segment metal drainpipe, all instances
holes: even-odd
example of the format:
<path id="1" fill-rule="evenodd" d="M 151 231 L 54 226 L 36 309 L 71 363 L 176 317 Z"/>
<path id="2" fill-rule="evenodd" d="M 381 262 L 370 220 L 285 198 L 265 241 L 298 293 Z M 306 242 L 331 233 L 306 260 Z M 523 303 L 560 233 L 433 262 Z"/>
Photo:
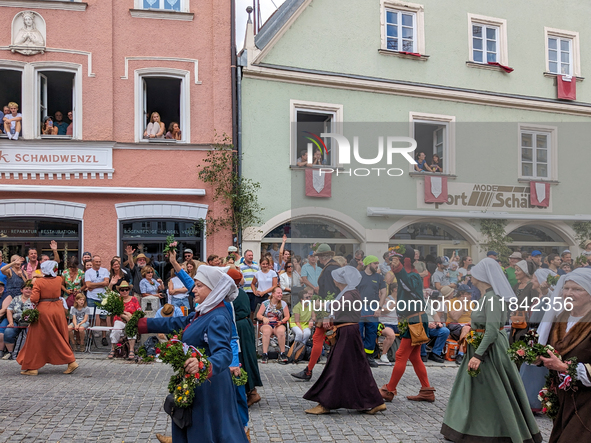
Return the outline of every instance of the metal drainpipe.
<path id="1" fill-rule="evenodd" d="M 236 42 L 236 7 L 235 0 L 231 0 L 231 70 L 232 92 L 232 139 L 236 149 L 238 158 L 237 172 L 240 178 L 241 171 L 240 146 L 238 134 L 239 128 L 239 121 L 238 117 L 239 107 L 239 102 L 238 79 L 241 73 L 237 72 L 238 68 Z M 240 245 L 241 241 L 241 232 L 240 231 L 236 233 L 237 239 L 237 244 Z M 234 238 L 232 238 L 232 244 L 234 244 Z"/>
<path id="2" fill-rule="evenodd" d="M 242 176 L 242 110 L 241 89 L 242 67 L 237 64 L 236 69 L 237 73 L 236 80 L 236 88 L 237 92 L 236 96 L 237 102 L 237 141 L 236 145 L 238 160 L 238 175 L 241 180 Z M 242 244 L 242 229 L 237 233 L 238 239 L 238 244 L 241 248 Z"/>

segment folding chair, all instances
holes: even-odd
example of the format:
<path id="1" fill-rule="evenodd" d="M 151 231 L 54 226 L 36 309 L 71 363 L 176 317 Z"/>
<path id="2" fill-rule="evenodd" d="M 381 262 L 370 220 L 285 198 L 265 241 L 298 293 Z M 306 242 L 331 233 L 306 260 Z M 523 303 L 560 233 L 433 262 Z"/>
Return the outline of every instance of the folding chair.
<path id="1" fill-rule="evenodd" d="M 93 344 L 97 350 L 100 350 L 94 336 L 94 332 L 109 332 L 115 328 L 112 327 L 96 326 L 96 320 L 97 316 L 102 315 L 107 315 L 109 314 L 105 311 L 96 307 L 92 308 L 93 312 L 92 316 L 90 320 L 90 326 L 87 330 L 86 339 L 86 343 L 85 352 L 90 353 L 104 353 L 104 351 L 96 352 L 92 352 L 92 348 Z M 106 349 L 110 351 L 110 346 Z"/>

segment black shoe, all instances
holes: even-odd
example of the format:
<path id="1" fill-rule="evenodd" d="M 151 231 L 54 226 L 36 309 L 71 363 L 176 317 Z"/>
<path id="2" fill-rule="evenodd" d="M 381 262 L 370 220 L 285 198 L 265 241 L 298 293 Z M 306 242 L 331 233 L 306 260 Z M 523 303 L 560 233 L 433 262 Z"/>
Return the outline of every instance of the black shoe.
<path id="1" fill-rule="evenodd" d="M 426 355 L 422 356 L 424 355 L 421 355 L 421 358 L 423 362 L 427 362 L 428 358 L 428 356 Z"/>
<path id="2" fill-rule="evenodd" d="M 459 354 L 457 355 L 455 360 L 456 364 L 461 365 L 462 361 L 463 363 L 464 356 L 463 354 Z"/>
<path id="3" fill-rule="evenodd" d="M 373 357 L 374 356 L 368 355 L 367 356 L 367 360 L 371 368 L 375 368 L 379 367 L 379 366 Z"/>
<path id="4" fill-rule="evenodd" d="M 300 372 L 296 373 L 292 373 L 291 376 L 297 379 L 303 380 L 306 381 L 310 381 L 312 377 L 312 371 L 308 371 L 307 366 L 305 369 Z"/>
<path id="5" fill-rule="evenodd" d="M 263 354 L 261 359 L 261 363 L 263 364 L 267 364 L 268 362 L 268 354 Z"/>
<path id="6" fill-rule="evenodd" d="M 444 359 L 438 355 L 434 354 L 435 353 L 430 353 L 428 357 L 428 360 L 431 360 L 437 363 L 444 363 Z"/>
<path id="7" fill-rule="evenodd" d="M 108 346 L 108 343 L 106 337 L 103 337 L 101 342 L 102 344 L 102 346 Z"/>
<path id="8" fill-rule="evenodd" d="M 279 360 L 279 363 L 283 363 L 284 364 L 288 362 L 288 358 L 285 353 L 280 353 L 278 360 Z"/>

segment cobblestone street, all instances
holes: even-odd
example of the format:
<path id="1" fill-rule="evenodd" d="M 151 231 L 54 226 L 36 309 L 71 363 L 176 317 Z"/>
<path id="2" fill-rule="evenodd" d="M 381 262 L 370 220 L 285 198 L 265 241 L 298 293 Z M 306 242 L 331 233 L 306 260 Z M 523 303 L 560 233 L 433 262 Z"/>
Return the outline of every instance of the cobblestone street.
<path id="1" fill-rule="evenodd" d="M 162 409 L 168 378 L 171 372 L 168 366 L 161 364 L 137 365 L 118 360 L 109 362 L 101 356 L 79 355 L 80 369 L 72 376 L 62 375 L 63 367 L 45 366 L 37 377 L 26 377 L 19 374 L 19 366 L 13 361 L 0 361 L 0 376 L 3 381 L 4 398 L 8 399 L 0 409 L 0 442 L 118 442 L 156 442 L 155 433 L 166 431 L 170 436 L 170 422 Z M 353 411 L 340 410 L 329 415 L 311 416 L 305 414 L 303 410 L 314 405 L 301 398 L 312 383 L 293 381 L 289 374 L 304 366 L 286 366 L 271 363 L 260 366 L 264 387 L 259 390 L 263 400 L 251 408 L 251 435 L 254 442 L 432 442 L 444 441 L 439 431 L 454 378 L 457 371 L 455 365 L 432 365 L 428 367 L 430 382 L 437 388 L 436 403 L 410 403 L 404 396 L 418 393 L 418 381 L 410 366 L 398 387 L 399 395 L 384 413 L 369 416 Z M 378 367 L 373 372 L 379 387 L 389 379 L 391 367 Z M 551 429 L 551 421 L 539 416 L 537 420 L 546 442 Z M 317 378 L 323 367 L 317 366 L 313 380 Z"/>

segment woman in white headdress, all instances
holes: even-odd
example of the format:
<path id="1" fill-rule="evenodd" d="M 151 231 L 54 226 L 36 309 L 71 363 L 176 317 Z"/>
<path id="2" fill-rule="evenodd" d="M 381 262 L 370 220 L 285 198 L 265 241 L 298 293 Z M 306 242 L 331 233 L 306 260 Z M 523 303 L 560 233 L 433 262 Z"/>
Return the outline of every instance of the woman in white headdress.
<path id="1" fill-rule="evenodd" d="M 183 343 L 204 349 L 211 364 L 210 376 L 206 382 L 195 388 L 195 395 L 192 407 L 192 425 L 180 429 L 173 421 L 172 430 L 172 439 L 173 443 L 204 441 L 215 443 L 248 442 L 238 409 L 236 394 L 229 367 L 233 358 L 231 343 L 233 319 L 223 301 L 231 302 L 238 296 L 238 289 L 232 278 L 222 268 L 203 265 L 198 268 L 193 289 L 197 306 L 194 313 L 188 316 L 153 319 L 142 318 L 138 321 L 138 333 L 172 333 L 179 330 L 184 331 L 182 337 Z M 198 373 L 198 359 L 190 358 L 185 365 L 185 371 L 189 374 Z M 132 315 L 125 313 L 121 316 L 127 321 Z"/>
<path id="2" fill-rule="evenodd" d="M 458 371 L 446 411 L 441 432 L 447 439 L 456 442 L 470 442 L 485 441 L 489 443 L 538 443 L 543 440 L 530 408 L 525 391 L 516 367 L 507 354 L 509 344 L 504 328 L 507 317 L 506 307 L 510 301 L 515 296 L 499 264 L 494 259 L 486 258 L 472 268 L 472 281 L 482 294 L 478 309 L 472 310 L 471 325 L 474 331 L 483 333 L 482 341 L 478 348 L 468 345 L 466 355 Z M 481 371 L 476 377 L 472 377 L 467 373 L 467 369 Z"/>
<path id="3" fill-rule="evenodd" d="M 59 365 L 69 365 L 64 374 L 71 374 L 79 367 L 70 346 L 66 319 L 63 304 L 60 298 L 61 292 L 62 279 L 57 277 L 58 263 L 52 260 L 41 263 L 41 271 L 44 277 L 34 279 L 31 301 L 36 304 L 39 312 L 39 320 L 28 327 L 27 338 L 24 346 L 19 353 L 16 361 L 22 366 L 21 374 L 34 376 L 38 375 L 38 370 L 46 364 Z"/>
<path id="4" fill-rule="evenodd" d="M 387 409 L 374 379 L 365 354 L 364 347 L 360 334 L 359 325 L 361 306 L 361 298 L 357 287 L 361 281 L 361 274 L 357 269 L 351 266 L 345 266 L 332 271 L 331 275 L 340 292 L 333 302 L 331 315 L 324 320 L 324 327 L 328 330 L 336 326 L 337 341 L 332 348 L 321 376 L 308 392 L 304 395 L 305 399 L 317 402 L 317 406 L 304 412 L 317 415 L 329 413 L 331 409 L 337 409 L 342 408 L 353 409 L 372 414 Z"/>
<path id="5" fill-rule="evenodd" d="M 562 357 L 562 361 L 552 354 L 541 359 L 545 367 L 549 369 L 551 377 L 555 380 L 562 381 L 559 374 L 565 374 L 568 368 L 567 360 L 577 357 L 576 374 L 576 381 L 573 385 L 574 389 L 569 390 L 557 389 L 559 403 L 558 412 L 549 441 L 555 443 L 578 441 L 591 441 L 591 268 L 579 268 L 561 277 L 552 294 L 551 305 L 554 309 L 546 313 L 538 330 L 539 336 L 539 343 L 552 345 Z"/>

